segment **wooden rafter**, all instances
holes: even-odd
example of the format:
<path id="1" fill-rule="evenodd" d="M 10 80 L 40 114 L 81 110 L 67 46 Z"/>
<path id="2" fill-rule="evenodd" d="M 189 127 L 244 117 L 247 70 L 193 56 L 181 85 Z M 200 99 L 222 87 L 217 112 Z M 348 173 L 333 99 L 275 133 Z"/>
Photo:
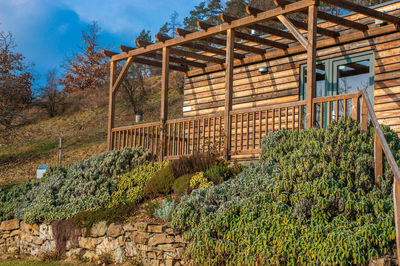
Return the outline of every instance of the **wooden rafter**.
<path id="1" fill-rule="evenodd" d="M 296 26 L 292 24 L 290 20 L 289 20 L 283 15 L 279 15 L 278 18 L 290 32 L 294 35 L 301 45 L 307 49 L 308 43 L 307 44 L 307 39 L 302 35 L 296 27 Z"/>
<path id="2" fill-rule="evenodd" d="M 257 54 L 263 54 L 265 53 L 265 49 L 257 48 L 258 47 L 249 46 L 238 43 L 235 42 L 235 48 L 241 50 Z M 223 39 L 218 38 L 214 37 L 207 37 L 209 38 L 201 39 L 201 41 L 204 41 L 216 44 L 225 46 L 226 45 L 226 41 Z M 190 31 L 178 28 L 176 28 L 176 33 L 180 36 L 185 36 L 186 34 L 193 33 Z"/>
<path id="3" fill-rule="evenodd" d="M 235 37 L 253 42 L 281 49 L 287 49 L 288 45 L 279 42 L 273 41 L 248 34 L 236 31 L 235 33 Z M 208 30 L 206 29 L 210 28 L 215 26 L 204 22 L 197 21 L 197 25 L 198 27 L 203 30 Z"/>
<path id="4" fill-rule="evenodd" d="M 225 51 L 221 49 L 209 46 L 196 43 L 183 43 L 185 44 L 181 44 L 181 46 L 189 48 L 212 53 L 219 55 L 225 55 Z M 164 42 L 168 40 L 171 40 L 172 38 L 163 34 L 158 33 L 158 34 L 155 35 L 157 41 L 162 42 Z M 234 53 L 234 57 L 237 59 L 242 59 L 246 56 L 245 55 L 237 53 Z"/>
<path id="5" fill-rule="evenodd" d="M 367 7 L 362 6 L 352 2 L 344 0 L 321 0 L 324 2 L 344 9 L 365 15 L 371 17 L 384 21 L 395 24 L 399 26 L 400 26 L 400 18 L 395 16 L 378 11 Z"/>
<path id="6" fill-rule="evenodd" d="M 183 56 L 192 58 L 208 62 L 211 62 L 219 64 L 224 64 L 225 60 L 220 58 L 209 56 L 204 55 L 180 49 L 175 48 L 171 48 L 170 50 L 170 54 L 174 54 L 179 56 Z M 152 44 L 153 43 L 143 41 L 141 40 L 136 40 L 137 45 L 140 47 L 145 47 Z M 130 47 L 122 46 L 125 49 L 121 51 L 123 51 L 127 53 L 134 49 Z M 121 45 L 120 48 L 121 49 Z"/>
<path id="7" fill-rule="evenodd" d="M 368 26 L 361 23 L 360 23 L 353 21 L 337 16 L 321 11 L 317 11 L 317 17 L 326 21 L 332 22 L 336 24 L 351 28 L 362 31 L 364 31 L 368 30 Z M 274 4 L 277 6 L 283 7 L 284 6 L 292 3 L 292 2 L 285 0 L 274 0 Z M 303 10 L 300 12 L 307 15 L 309 11 L 305 10 Z"/>
<path id="8" fill-rule="evenodd" d="M 113 56 L 110 60 L 116 61 L 125 60 L 129 57 L 139 55 L 153 51 L 160 50 L 164 47 L 181 46 L 185 43 L 187 43 L 219 34 L 224 34 L 229 29 L 233 29 L 245 27 L 265 21 L 274 19 L 278 15 L 285 14 L 289 14 L 303 10 L 314 4 L 316 0 L 301 0 L 301 1 L 285 6 L 284 8 L 280 7 L 270 10 L 261 13 L 256 16 L 250 16 L 246 17 L 236 20 L 231 23 L 227 23 L 211 28 L 206 31 L 202 31 L 196 32 L 189 34 L 184 37 L 179 37 L 172 39 L 166 41 L 161 43 L 157 43 L 131 51 L 128 53 L 118 54 Z"/>
<path id="9" fill-rule="evenodd" d="M 127 65 L 126 72 L 132 62 L 149 65 L 152 66 L 160 67 L 162 66 L 161 62 L 147 59 L 139 57 L 128 57 L 128 60 L 124 67 L 123 70 L 123 72 L 125 68 Z M 189 68 L 187 67 L 175 65 L 170 65 L 170 69 L 182 72 L 186 72 L 189 71 Z M 102 54 L 108 57 L 111 57 L 118 54 L 118 53 L 106 50 L 103 50 Z M 115 83 L 115 85 L 116 85 L 121 82 L 119 82 L 119 76 L 117 80 Z M 128 63 L 129 61 L 129 64 L 126 64 Z M 114 86 L 117 87 L 119 87 L 118 86 Z"/>
<path id="10" fill-rule="evenodd" d="M 218 64 L 224 64 L 225 62 L 225 60 L 220 58 L 209 56 L 201 54 L 188 51 L 180 49 L 174 48 L 170 48 L 170 53 L 173 54 L 180 56 L 183 56 L 207 62 L 212 62 Z"/>
<path id="11" fill-rule="evenodd" d="M 391 24 L 384 26 L 370 29 L 366 32 L 362 32 L 358 31 L 350 34 L 342 35 L 336 39 L 328 39 L 322 40 L 317 42 L 317 48 L 319 49 L 331 46 L 365 39 L 367 36 L 370 37 L 393 33 L 398 31 L 395 25 Z M 257 55 L 248 57 L 241 61 L 234 61 L 235 66 L 239 66 L 245 64 L 252 64 L 260 62 L 265 61 L 265 58 L 272 59 L 278 58 L 283 56 L 287 56 L 305 52 L 307 50 L 301 45 L 297 45 L 288 48 L 287 50 L 281 50 L 271 51 L 259 56 Z M 203 70 L 195 70 L 187 72 L 188 76 L 194 76 L 206 73 L 211 72 L 219 71 L 224 69 L 224 65 L 212 65 Z"/>
<path id="12" fill-rule="evenodd" d="M 157 67 L 162 67 L 162 62 L 151 60 L 144 58 L 139 57 L 135 57 L 133 60 L 133 62 L 137 63 L 144 64 Z M 172 71 L 173 70 L 181 72 L 186 72 L 190 70 L 187 67 L 175 65 L 170 64 L 169 67 Z"/>
<path id="13" fill-rule="evenodd" d="M 182 64 L 196 67 L 203 68 L 207 66 L 206 64 L 189 60 L 182 58 L 170 56 L 170 62 Z M 162 59 L 162 55 L 155 52 L 153 53 L 149 53 L 144 55 L 144 56 L 153 58 L 158 59 Z M 120 47 L 119 47 L 122 52 L 128 52 L 136 48 L 120 45 Z"/>
<path id="14" fill-rule="evenodd" d="M 317 27 L 317 33 L 323 35 L 333 38 L 337 38 L 339 35 L 340 34 L 334 31 L 319 27 Z M 288 19 L 294 26 L 304 30 L 307 30 L 308 27 L 306 23 L 292 19 L 289 19 L 288 17 Z M 266 11 L 263 11 L 263 10 L 248 6 L 248 8 L 246 9 L 249 14 L 251 14 L 255 16 L 261 13 Z M 280 21 L 277 17 L 275 20 L 280 22 Z M 276 4 L 277 6 L 279 2 L 277 2 Z M 283 8 L 286 6 L 280 6 Z M 300 12 L 303 10 L 299 10 Z M 302 12 L 306 12 L 308 11 L 304 11 Z"/>
<path id="15" fill-rule="evenodd" d="M 291 40 L 296 40 L 296 39 L 293 35 L 288 32 L 287 32 L 274 28 L 258 24 L 253 24 L 255 25 L 249 25 L 247 28 L 256 30 L 257 31 L 276 36 Z M 222 14 L 220 17 L 223 22 L 229 23 L 235 20 L 240 19 L 235 17 Z M 251 13 L 248 14 L 252 15 Z"/>

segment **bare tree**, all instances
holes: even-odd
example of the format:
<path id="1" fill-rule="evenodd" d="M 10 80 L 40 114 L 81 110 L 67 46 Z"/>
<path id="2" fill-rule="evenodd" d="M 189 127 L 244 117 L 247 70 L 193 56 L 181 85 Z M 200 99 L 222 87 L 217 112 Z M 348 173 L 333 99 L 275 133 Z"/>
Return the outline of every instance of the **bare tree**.
<path id="1" fill-rule="evenodd" d="M 65 75 L 59 80 L 60 85 L 64 86 L 64 90 L 67 92 L 88 89 L 94 89 L 105 83 L 108 70 L 108 65 L 104 56 L 102 53 L 102 49 L 99 45 L 99 36 L 100 28 L 96 22 L 92 22 L 82 33 L 83 47 L 81 47 L 81 54 L 67 60 L 67 61 L 63 66 L 65 69 Z"/>
<path id="2" fill-rule="evenodd" d="M 128 101 L 132 107 L 135 114 L 139 115 L 143 115 L 143 110 L 145 102 L 145 98 L 147 97 L 149 92 L 145 85 L 145 79 L 149 77 L 151 73 L 147 66 L 139 64 L 133 64 L 130 68 L 127 74 L 122 83 L 123 93 L 125 94 Z"/>
<path id="3" fill-rule="evenodd" d="M 14 119 L 19 115 L 25 106 L 31 102 L 33 97 L 32 94 L 31 87 L 34 81 L 34 77 L 29 70 L 31 65 L 25 63 L 25 59 L 23 55 L 14 51 L 16 46 L 15 47 L 14 39 L 11 33 L 0 32 L 0 130 L 7 132 L 12 128 Z"/>
<path id="4" fill-rule="evenodd" d="M 57 69 L 53 69 L 48 71 L 46 75 L 46 85 L 40 89 L 41 95 L 41 106 L 46 109 L 46 110 L 51 118 L 57 115 L 62 99 L 62 94 L 60 90 L 59 91 L 57 76 Z"/>

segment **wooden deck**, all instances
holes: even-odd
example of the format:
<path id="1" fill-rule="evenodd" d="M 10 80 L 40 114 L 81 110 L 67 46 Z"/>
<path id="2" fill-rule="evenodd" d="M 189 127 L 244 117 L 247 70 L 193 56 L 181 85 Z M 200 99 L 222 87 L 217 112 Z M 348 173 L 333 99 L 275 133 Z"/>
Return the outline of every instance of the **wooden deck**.
<path id="1" fill-rule="evenodd" d="M 155 153 L 159 158 L 172 159 L 184 155 L 189 155 L 195 152 L 204 152 L 212 150 L 222 153 L 225 151 L 225 121 L 223 112 L 214 115 L 168 120 L 163 124 L 159 122 L 148 123 L 112 129 L 113 148 L 118 149 L 125 147 L 141 146 Z M 229 157 L 233 159 L 245 159 L 259 157 L 261 139 L 269 133 L 283 129 L 299 131 L 305 127 L 306 101 L 294 102 L 230 112 L 228 128 L 230 133 L 228 137 L 230 145 L 227 145 Z M 320 128 L 324 127 L 343 116 L 350 116 L 357 120 L 361 121 L 366 112 L 362 112 L 360 103 L 361 93 L 350 94 L 318 98 L 313 98 L 313 125 Z"/>

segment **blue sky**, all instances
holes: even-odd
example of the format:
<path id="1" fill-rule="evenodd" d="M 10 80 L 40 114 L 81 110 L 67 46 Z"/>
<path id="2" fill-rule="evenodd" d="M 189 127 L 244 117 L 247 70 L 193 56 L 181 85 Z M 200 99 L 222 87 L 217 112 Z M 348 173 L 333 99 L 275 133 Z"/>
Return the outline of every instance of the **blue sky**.
<path id="1" fill-rule="evenodd" d="M 157 31 L 169 18 L 173 11 L 178 11 L 180 21 L 188 15 L 190 10 L 201 1 L 196 0 L 67 0 L 0 0 L 0 31 L 12 31 L 17 45 L 17 51 L 23 53 L 27 60 L 35 64 L 34 71 L 42 77 L 39 82 L 43 82 L 43 76 L 49 69 L 57 68 L 61 71 L 60 67 L 66 56 L 71 55 L 76 52 L 81 40 L 81 31 L 87 24 L 94 20 L 98 22 L 102 29 L 101 36 L 101 44 L 106 47 L 117 50 L 119 44 L 129 45 L 133 43 L 140 31 L 144 28 L 150 30 L 154 36 Z"/>

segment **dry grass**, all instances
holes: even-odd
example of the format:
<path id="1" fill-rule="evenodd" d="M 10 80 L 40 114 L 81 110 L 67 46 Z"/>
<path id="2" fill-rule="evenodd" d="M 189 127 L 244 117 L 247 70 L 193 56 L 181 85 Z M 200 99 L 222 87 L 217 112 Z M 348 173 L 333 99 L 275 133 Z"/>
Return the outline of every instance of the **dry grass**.
<path id="1" fill-rule="evenodd" d="M 0 185 L 19 182 L 36 176 L 36 169 L 38 165 L 57 165 L 59 136 L 63 138 L 63 165 L 83 160 L 106 151 L 106 141 L 108 106 L 108 96 L 105 89 L 101 90 L 77 93 L 68 96 L 64 102 L 64 114 L 53 118 L 46 117 L 44 112 L 36 107 L 29 108 L 24 114 L 23 124 L 17 128 L 13 137 L 0 137 Z M 134 117 L 133 112 L 128 103 L 120 96 L 117 101 L 115 126 L 133 125 Z M 153 92 L 149 97 L 144 115 L 144 121 L 158 121 L 160 111 L 160 91 L 153 88 Z M 177 90 L 170 90 L 169 97 L 169 106 L 170 118 L 182 117 L 182 104 L 183 96 L 178 94 Z M 153 78 L 152 83 L 156 89 L 159 85 L 159 78 Z"/>

